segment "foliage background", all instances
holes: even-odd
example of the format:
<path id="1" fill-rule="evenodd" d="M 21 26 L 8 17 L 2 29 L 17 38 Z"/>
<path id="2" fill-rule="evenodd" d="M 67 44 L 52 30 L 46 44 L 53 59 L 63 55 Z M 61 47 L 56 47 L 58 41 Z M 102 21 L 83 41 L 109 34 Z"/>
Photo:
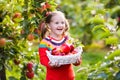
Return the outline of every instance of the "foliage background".
<path id="1" fill-rule="evenodd" d="M 83 62 L 81 66 L 75 67 L 76 75 L 76 80 L 110 80 L 108 79 L 115 80 L 119 80 L 120 78 L 120 69 L 119 71 L 120 63 L 120 44 L 119 46 L 120 40 L 120 29 L 119 31 L 120 23 L 120 1 L 118 0 L 54 0 L 4 0 L 0 0 L 0 38 L 5 38 L 6 40 L 6 44 L 4 47 L 0 47 L 0 69 L 2 70 L 4 66 L 6 70 L 6 76 L 7 80 L 24 80 L 28 79 L 25 74 L 26 70 L 26 65 L 29 61 L 34 63 L 34 71 L 35 75 L 33 79 L 34 80 L 44 80 L 45 76 L 45 68 L 41 65 L 39 64 L 38 49 L 38 45 L 40 37 L 39 38 L 40 34 L 38 31 L 36 34 L 35 29 L 39 29 L 39 24 L 44 20 L 46 13 L 46 12 L 55 10 L 55 9 L 63 11 L 68 19 L 70 23 L 70 33 L 73 38 L 77 41 L 77 44 L 82 43 L 84 46 L 83 58 Z M 16 12 L 17 12 L 21 13 L 21 17 L 17 18 L 13 21 L 13 17 Z M 33 34 L 35 38 L 31 41 L 28 40 L 27 37 L 29 34 Z M 51 6 L 50 8 L 43 8 L 44 2 L 48 2 Z M 13 61 L 16 58 L 21 61 L 19 65 L 15 65 Z M 22 34 L 21 31 L 25 31 Z"/>

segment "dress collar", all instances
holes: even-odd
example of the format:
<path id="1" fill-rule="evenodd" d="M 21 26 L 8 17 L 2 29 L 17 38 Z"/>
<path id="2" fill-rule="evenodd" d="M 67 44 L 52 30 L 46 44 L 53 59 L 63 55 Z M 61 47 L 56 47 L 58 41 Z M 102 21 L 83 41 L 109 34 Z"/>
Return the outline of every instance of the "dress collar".
<path id="1" fill-rule="evenodd" d="M 53 45 L 58 46 L 59 46 L 65 42 L 68 38 L 69 37 L 65 36 L 60 40 L 57 40 L 49 36 L 48 36 L 44 39 L 46 40 L 53 44 Z"/>

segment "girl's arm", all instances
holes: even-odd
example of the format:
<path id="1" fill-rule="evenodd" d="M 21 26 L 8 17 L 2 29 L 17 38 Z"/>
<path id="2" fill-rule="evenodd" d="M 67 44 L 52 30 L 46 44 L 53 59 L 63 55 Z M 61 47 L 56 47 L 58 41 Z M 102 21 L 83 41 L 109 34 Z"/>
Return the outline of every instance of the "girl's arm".
<path id="1" fill-rule="evenodd" d="M 46 54 L 46 52 L 47 48 L 39 48 L 39 50 L 40 62 L 41 64 L 47 67 L 50 67 L 49 62 L 49 60 Z"/>

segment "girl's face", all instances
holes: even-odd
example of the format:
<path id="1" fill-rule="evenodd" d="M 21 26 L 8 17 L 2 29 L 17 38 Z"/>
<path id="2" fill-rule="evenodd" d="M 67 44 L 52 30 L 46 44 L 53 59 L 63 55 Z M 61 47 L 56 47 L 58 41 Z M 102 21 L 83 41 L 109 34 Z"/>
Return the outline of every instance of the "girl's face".
<path id="1" fill-rule="evenodd" d="M 50 29 L 51 30 L 50 35 L 54 37 L 56 36 L 60 36 L 63 35 L 63 34 L 65 30 L 65 17 L 63 15 L 59 14 L 56 14 L 52 16 L 51 21 L 48 25 L 49 25 Z"/>

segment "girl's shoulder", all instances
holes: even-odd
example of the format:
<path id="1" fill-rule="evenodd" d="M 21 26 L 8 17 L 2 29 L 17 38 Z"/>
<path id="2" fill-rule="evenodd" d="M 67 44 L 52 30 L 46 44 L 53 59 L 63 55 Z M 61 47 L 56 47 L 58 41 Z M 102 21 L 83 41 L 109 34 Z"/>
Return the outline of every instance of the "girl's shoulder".
<path id="1" fill-rule="evenodd" d="M 40 42 L 39 47 L 47 47 L 49 43 L 44 37 Z"/>

